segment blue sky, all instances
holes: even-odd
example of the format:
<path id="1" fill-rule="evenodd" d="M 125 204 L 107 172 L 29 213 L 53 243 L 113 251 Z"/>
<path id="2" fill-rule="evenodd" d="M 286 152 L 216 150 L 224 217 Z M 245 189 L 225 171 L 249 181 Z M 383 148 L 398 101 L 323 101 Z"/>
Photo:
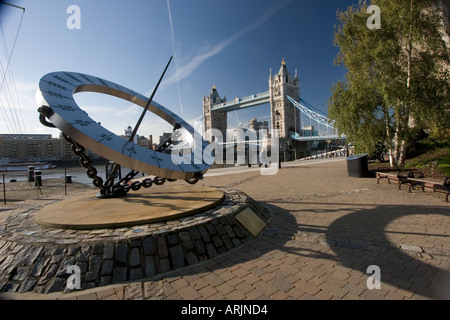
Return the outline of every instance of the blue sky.
<path id="1" fill-rule="evenodd" d="M 134 0 L 130 1 L 100 0 L 10 0 L 6 2 L 26 8 L 25 12 L 2 4 L 0 14 L 2 33 L 0 56 L 2 65 L 2 75 L 8 64 L 8 57 L 13 49 L 9 67 L 13 72 L 13 82 L 8 73 L 7 82 L 19 100 L 11 106 L 1 94 L 0 133 L 50 133 L 57 137 L 59 130 L 43 127 L 38 120 L 37 106 L 35 99 L 39 79 L 47 73 L 60 70 L 86 73 L 109 80 L 149 96 L 157 82 L 170 56 L 174 58 L 154 99 L 189 122 L 202 119 L 202 95 L 208 95 L 214 83 L 221 96 L 226 95 L 229 100 L 268 90 L 269 70 L 278 71 L 283 57 L 292 75 L 298 69 L 301 97 L 326 114 L 331 85 L 344 77 L 345 70 L 332 64 L 339 49 L 333 45 L 334 28 L 337 9 L 344 10 L 359 0 Z M 122 134 L 128 125 L 135 126 L 142 109 L 125 101 L 95 93 L 80 93 L 75 95 L 76 102 L 94 119 L 116 134 Z M 171 131 L 171 127 L 153 114 L 148 112 L 139 130 L 138 135 L 158 137 L 164 131 Z M 254 116 L 262 120 L 269 120 L 269 106 L 265 105 L 229 114 L 229 126 L 236 125 L 236 120 L 247 122 Z M 68 29 L 66 23 L 71 15 L 66 9 L 72 4 L 80 8 L 80 29 Z M 5 121 L 5 115 L 11 115 L 15 122 Z M 18 30 L 18 36 L 14 47 L 14 40 Z"/>

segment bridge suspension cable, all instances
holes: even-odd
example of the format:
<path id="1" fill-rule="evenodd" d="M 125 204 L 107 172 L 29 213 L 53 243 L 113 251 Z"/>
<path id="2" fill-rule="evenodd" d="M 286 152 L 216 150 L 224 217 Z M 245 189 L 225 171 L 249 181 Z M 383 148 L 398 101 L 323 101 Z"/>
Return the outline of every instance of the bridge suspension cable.
<path id="1" fill-rule="evenodd" d="M 311 109 L 312 106 L 309 105 L 309 108 L 303 104 L 308 104 L 302 99 L 300 99 L 300 102 L 296 101 L 292 98 L 290 96 L 286 96 L 296 108 L 297 108 L 303 113 L 310 118 L 327 127 L 328 128 L 333 128 L 334 121 L 331 121 L 330 119 L 323 115 L 319 114 L 319 113 L 312 110 Z"/>
<path id="2" fill-rule="evenodd" d="M 0 20 L 0 34 L 2 38 L 2 42 L 4 49 L 4 54 L 6 62 L 5 67 L 0 58 L 0 71 L 1 75 L 0 86 L 0 109 L 7 127 L 10 132 L 17 133 L 22 133 L 25 128 L 25 124 L 20 103 L 19 97 L 16 86 L 11 65 L 11 61 L 15 47 L 22 24 L 25 12 L 25 8 L 6 3 L 0 3 L 0 5 L 8 5 L 15 8 L 21 9 L 22 13 L 17 31 L 15 35 L 11 51 L 8 50 L 7 45 L 6 37 L 3 29 L 3 25 Z M 18 111 L 19 111 L 21 120 L 19 118 Z M 22 130 L 21 123 L 24 127 Z"/>

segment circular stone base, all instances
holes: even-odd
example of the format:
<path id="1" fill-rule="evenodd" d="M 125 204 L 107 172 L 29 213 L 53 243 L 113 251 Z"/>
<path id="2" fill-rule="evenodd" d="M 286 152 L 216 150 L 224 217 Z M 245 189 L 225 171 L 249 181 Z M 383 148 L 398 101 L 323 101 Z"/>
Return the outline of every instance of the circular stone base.
<path id="1" fill-rule="evenodd" d="M 139 225 L 167 221 L 184 217 L 205 211 L 220 204 L 224 198 L 224 193 L 214 188 L 194 186 L 168 186 L 156 188 L 142 189 L 136 192 L 129 192 L 126 196 L 119 198 L 98 198 L 91 194 L 78 196 L 46 206 L 36 213 L 35 218 L 37 223 L 46 226 L 56 228 L 84 230 L 111 228 Z"/>
<path id="2" fill-rule="evenodd" d="M 36 223 L 36 215 L 47 207 L 68 201 L 50 199 L 40 207 L 33 201 L 21 205 L 10 213 L 0 224 L 0 301 L 3 293 L 19 293 L 32 292 L 36 293 L 69 292 L 79 289 L 68 289 L 67 284 L 72 272 L 67 271 L 69 267 L 78 266 L 80 274 L 81 290 L 103 286 L 147 279 L 177 269 L 197 264 L 240 247 L 255 237 L 253 226 L 258 220 L 263 220 L 265 226 L 270 223 L 272 215 L 271 209 L 255 201 L 240 191 L 224 190 L 224 199 L 216 206 L 188 216 L 161 222 L 124 227 L 89 230 L 78 230 L 63 228 L 50 228 Z M 155 195 L 164 191 L 155 188 L 152 195 L 129 195 L 125 198 L 115 200 L 134 203 L 150 203 Z M 104 200 L 106 211 L 116 210 L 110 200 L 98 199 L 92 194 L 85 202 L 96 201 L 100 203 Z M 163 207 L 166 212 L 175 209 L 175 204 L 163 201 L 160 194 L 159 207 Z M 76 203 L 77 209 L 87 211 L 88 205 Z M 66 209 L 74 216 L 76 209 L 67 207 L 58 213 L 63 214 Z M 191 201 L 201 201 L 200 197 L 196 198 L 192 195 Z M 177 192 L 179 199 L 185 193 Z M 182 191 L 187 191 L 188 186 L 184 186 Z M 175 193 L 171 192 L 172 198 Z"/>

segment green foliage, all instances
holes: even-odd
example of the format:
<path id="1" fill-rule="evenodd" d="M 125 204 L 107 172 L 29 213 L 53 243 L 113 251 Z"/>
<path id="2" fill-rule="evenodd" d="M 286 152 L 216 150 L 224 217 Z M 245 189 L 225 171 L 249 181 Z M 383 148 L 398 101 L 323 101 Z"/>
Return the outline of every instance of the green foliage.
<path id="1" fill-rule="evenodd" d="M 444 157 L 438 160 L 438 170 L 444 174 L 446 176 L 450 177 L 450 156 L 446 156 L 448 157 Z"/>
<path id="2" fill-rule="evenodd" d="M 432 153 L 436 150 L 442 149 L 446 149 L 450 150 L 450 141 L 448 140 L 438 140 L 428 137 L 415 142 L 414 142 L 412 146 L 409 151 L 409 157 L 412 158 L 420 156 L 424 154 Z"/>
<path id="3" fill-rule="evenodd" d="M 402 140 L 405 146 L 410 145 L 422 130 L 427 129 L 433 136 L 440 137 L 447 132 L 450 121 L 450 55 L 441 34 L 442 30 L 441 17 L 436 9 L 437 1 L 429 0 L 375 0 L 370 3 L 381 7 L 381 29 L 376 30 L 367 28 L 367 19 L 371 15 L 367 13 L 368 2 L 360 0 L 359 5 L 353 5 L 343 12 L 337 12 L 339 23 L 335 28 L 335 44 L 340 48 L 335 63 L 348 69 L 345 78 L 334 85 L 329 102 L 329 113 L 340 133 L 345 133 L 349 142 L 353 143 L 360 152 L 374 153 L 380 142 L 394 152 L 394 137 L 398 146 Z"/>
<path id="4" fill-rule="evenodd" d="M 342 82 L 338 82 L 331 98 L 331 105 L 329 108 L 329 114 L 331 118 L 335 119 L 335 125 L 341 132 L 345 132 L 348 141 L 351 141 L 355 146 L 358 153 L 362 152 L 372 154 L 375 150 L 380 141 L 384 141 L 386 133 L 383 119 L 380 116 L 380 111 L 376 107 L 376 102 L 369 94 L 356 97 L 354 96 L 355 92 L 347 88 Z M 340 109 L 335 107 L 343 104 L 347 107 Z M 371 105 L 373 108 L 366 108 Z"/>

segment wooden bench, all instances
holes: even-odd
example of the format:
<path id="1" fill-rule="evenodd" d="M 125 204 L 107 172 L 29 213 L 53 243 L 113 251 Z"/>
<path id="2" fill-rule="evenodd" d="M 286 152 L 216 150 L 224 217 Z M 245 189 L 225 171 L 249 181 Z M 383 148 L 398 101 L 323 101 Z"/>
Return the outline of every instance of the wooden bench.
<path id="1" fill-rule="evenodd" d="M 387 179 L 389 184 L 391 183 L 391 180 L 396 181 L 397 181 L 398 185 L 399 185 L 399 189 L 401 189 L 401 185 L 407 183 L 411 183 L 410 179 L 417 178 L 423 178 L 424 176 L 422 172 L 418 171 L 415 169 L 411 169 L 407 170 L 403 170 L 396 172 L 389 173 L 379 172 L 376 173 L 377 178 L 377 185 L 381 179 Z"/>
<path id="2" fill-rule="evenodd" d="M 391 180 L 398 181 L 398 179 L 397 174 L 381 172 L 376 172 L 377 181 L 377 185 L 381 179 L 386 179 L 390 185 L 391 181 Z"/>
<path id="3" fill-rule="evenodd" d="M 447 203 L 449 201 L 450 189 L 450 177 L 446 177 L 443 182 L 443 183 L 433 181 L 429 181 L 421 179 L 409 178 L 410 182 L 409 191 L 410 193 L 413 189 L 414 191 L 415 186 L 420 186 L 422 189 L 422 191 L 425 191 L 425 188 L 429 188 L 433 190 L 433 192 L 440 192 L 447 193 L 446 198 Z"/>
<path id="4" fill-rule="evenodd" d="M 409 184 L 408 192 L 412 192 L 416 187 L 421 187 L 424 192 L 425 188 L 429 188 L 433 190 L 433 192 L 441 192 L 446 193 L 446 201 L 449 202 L 450 190 L 450 177 L 446 177 L 443 182 L 439 182 L 435 181 L 425 180 L 422 172 L 415 170 L 407 170 L 405 171 L 400 171 L 396 173 L 392 172 L 393 173 L 377 172 L 376 175 L 378 184 L 381 179 L 387 179 L 389 184 L 393 181 L 397 181 L 400 191 L 402 184 Z"/>

